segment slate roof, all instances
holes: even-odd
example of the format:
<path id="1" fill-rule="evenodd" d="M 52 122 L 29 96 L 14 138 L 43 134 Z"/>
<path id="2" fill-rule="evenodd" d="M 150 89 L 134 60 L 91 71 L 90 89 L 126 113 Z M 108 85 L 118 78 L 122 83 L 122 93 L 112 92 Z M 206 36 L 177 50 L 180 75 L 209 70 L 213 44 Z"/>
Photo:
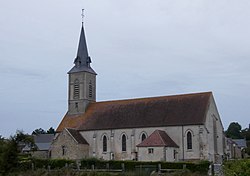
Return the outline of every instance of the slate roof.
<path id="1" fill-rule="evenodd" d="M 81 144 L 85 144 L 90 145 L 88 143 L 84 138 L 78 131 L 74 129 L 66 128 L 66 129 L 71 136 L 75 139 L 77 143 Z"/>
<path id="2" fill-rule="evenodd" d="M 138 144 L 137 147 L 174 147 L 178 148 L 179 146 L 169 137 L 165 131 L 159 130 L 155 130 L 150 136 L 143 141 L 141 142 L 143 143 Z"/>
<path id="3" fill-rule="evenodd" d="M 49 150 L 51 144 L 54 138 L 54 134 L 36 134 L 38 135 L 33 135 L 34 142 L 36 146 L 38 151 L 45 151 Z M 24 151 L 30 151 L 31 149 L 32 148 L 28 145 L 27 145 L 21 150 Z"/>
<path id="4" fill-rule="evenodd" d="M 178 95 L 158 97 L 146 98 L 124 100 L 108 101 L 91 103 L 84 114 L 72 115 L 66 113 L 66 114 L 56 130 L 58 132 L 62 131 L 65 128 L 75 128 L 80 131 L 89 130 L 121 129 L 128 128 L 158 127 L 165 126 L 195 125 L 204 124 L 210 97 L 212 96 L 212 92 L 206 92 L 200 93 Z"/>
<path id="5" fill-rule="evenodd" d="M 232 141 L 236 143 L 240 148 L 247 148 L 246 139 L 232 139 Z"/>
<path id="6" fill-rule="evenodd" d="M 89 58 L 88 52 L 86 40 L 84 30 L 83 24 L 82 26 L 80 36 L 78 48 L 77 55 L 74 62 L 75 64 L 75 65 L 68 73 L 83 72 L 83 71 L 95 74 L 97 73 L 92 69 L 90 65 L 91 61 L 90 56 Z"/>

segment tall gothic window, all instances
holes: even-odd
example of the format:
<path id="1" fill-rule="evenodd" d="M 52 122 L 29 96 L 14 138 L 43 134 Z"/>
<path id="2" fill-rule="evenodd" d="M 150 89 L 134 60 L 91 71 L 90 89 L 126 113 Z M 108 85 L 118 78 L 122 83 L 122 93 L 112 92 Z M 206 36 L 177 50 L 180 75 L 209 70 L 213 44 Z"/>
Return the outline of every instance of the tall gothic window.
<path id="1" fill-rule="evenodd" d="M 107 138 L 104 134 L 103 139 L 103 152 L 107 152 Z"/>
<path id="2" fill-rule="evenodd" d="M 141 141 L 144 141 L 146 138 L 146 136 L 144 132 L 141 137 Z"/>
<path id="3" fill-rule="evenodd" d="M 92 95 L 93 92 L 92 91 L 92 82 L 90 80 L 89 85 L 89 98 L 92 98 L 93 93 Z"/>
<path id="4" fill-rule="evenodd" d="M 79 81 L 77 78 L 74 82 L 74 99 L 79 99 L 79 90 L 80 84 L 79 86 Z"/>
<path id="5" fill-rule="evenodd" d="M 124 133 L 122 136 L 122 151 L 125 152 L 126 150 L 126 135 Z"/>
<path id="6" fill-rule="evenodd" d="M 188 131 L 187 134 L 187 149 L 192 149 L 192 135 L 190 131 Z"/>

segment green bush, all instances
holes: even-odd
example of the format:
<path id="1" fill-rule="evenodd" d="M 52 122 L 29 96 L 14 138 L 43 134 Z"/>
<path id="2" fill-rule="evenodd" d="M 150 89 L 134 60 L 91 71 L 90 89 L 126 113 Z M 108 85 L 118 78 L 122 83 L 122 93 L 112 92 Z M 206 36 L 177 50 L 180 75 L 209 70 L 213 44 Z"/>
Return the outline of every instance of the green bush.
<path id="1" fill-rule="evenodd" d="M 37 159 L 32 158 L 28 159 L 20 160 L 18 165 L 18 169 L 21 171 L 31 170 L 33 164 L 34 169 L 40 169 L 45 168 L 43 169 L 48 169 L 48 166 L 50 166 L 50 169 L 57 169 L 64 168 L 66 164 L 67 165 L 71 168 L 76 168 L 76 165 L 74 160 L 58 159 Z"/>
<path id="2" fill-rule="evenodd" d="M 99 160 L 95 158 L 91 158 L 89 159 L 85 159 L 81 160 L 81 169 L 92 169 L 93 164 L 95 169 L 101 169 L 120 170 L 122 169 L 122 165 L 124 165 L 125 171 L 128 172 L 138 172 L 138 170 L 147 172 L 158 169 L 158 165 L 161 164 L 161 168 L 164 169 L 171 169 L 182 170 L 184 167 L 192 172 L 207 173 L 209 166 L 210 163 L 207 161 L 203 161 L 198 163 L 184 162 L 150 162 L 128 161 L 118 161 L 110 160 L 112 161 Z M 68 164 L 69 168 L 77 168 L 76 163 L 77 162 L 73 160 L 59 159 L 46 159 L 26 158 L 21 159 L 18 164 L 18 168 L 20 171 L 24 171 L 31 170 L 33 165 L 33 169 L 37 170 L 38 169 L 48 169 L 48 166 L 50 166 L 50 169 L 61 169 L 66 167 L 64 166 Z M 228 163 L 228 167 L 230 168 L 232 164 Z M 245 164 L 248 168 L 249 164 Z"/>
<path id="3" fill-rule="evenodd" d="M 249 176 L 250 174 L 250 161 L 249 159 L 247 160 L 235 160 L 224 162 L 223 167 L 223 171 L 225 175 L 230 176 L 238 175 L 241 176 Z"/>
<path id="4" fill-rule="evenodd" d="M 164 169 L 183 169 L 185 164 L 186 169 L 187 169 L 193 172 L 207 173 L 209 168 L 210 163 L 207 161 L 202 161 L 197 163 L 185 162 L 149 162 L 129 161 L 117 161 L 111 160 L 109 161 L 99 160 L 95 158 L 90 158 L 92 159 L 85 159 L 81 160 L 81 168 L 84 169 L 91 169 L 91 168 L 93 164 L 96 169 L 107 169 L 107 164 L 109 165 L 109 169 L 116 170 L 121 170 L 122 168 L 122 164 L 124 164 L 125 170 L 126 171 L 135 171 L 136 169 L 137 168 L 141 166 L 145 168 L 147 167 L 147 166 L 152 168 L 153 167 L 158 168 L 158 165 L 161 164 L 161 168 Z"/>

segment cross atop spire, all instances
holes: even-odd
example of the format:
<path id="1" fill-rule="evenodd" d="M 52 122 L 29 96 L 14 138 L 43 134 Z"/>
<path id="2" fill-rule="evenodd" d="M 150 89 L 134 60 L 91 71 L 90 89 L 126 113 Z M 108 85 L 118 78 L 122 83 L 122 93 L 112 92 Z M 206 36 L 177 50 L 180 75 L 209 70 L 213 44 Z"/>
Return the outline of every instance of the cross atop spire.
<path id="1" fill-rule="evenodd" d="M 81 13 L 82 19 L 82 25 L 84 22 L 84 9 L 82 9 L 82 15 Z"/>

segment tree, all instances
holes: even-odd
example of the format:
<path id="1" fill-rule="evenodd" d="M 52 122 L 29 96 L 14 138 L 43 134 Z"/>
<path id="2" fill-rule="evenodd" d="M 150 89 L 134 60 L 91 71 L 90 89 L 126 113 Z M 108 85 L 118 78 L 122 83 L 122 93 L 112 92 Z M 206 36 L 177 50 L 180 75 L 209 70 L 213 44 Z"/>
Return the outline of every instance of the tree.
<path id="1" fill-rule="evenodd" d="M 47 134 L 55 134 L 55 131 L 53 127 L 51 127 L 47 130 Z"/>
<path id="2" fill-rule="evenodd" d="M 39 129 L 35 129 L 32 133 L 32 135 L 45 134 L 46 134 L 46 131 L 44 129 L 40 128 Z"/>
<path id="3" fill-rule="evenodd" d="M 244 129 L 241 131 L 241 133 L 242 137 L 249 141 L 250 139 L 250 129 L 248 128 Z"/>
<path id="4" fill-rule="evenodd" d="M 55 134 L 55 131 L 53 127 L 51 127 L 46 131 L 43 129 L 42 128 L 36 129 L 32 132 L 32 135 L 45 134 Z"/>
<path id="5" fill-rule="evenodd" d="M 225 132 L 227 137 L 229 137 L 233 139 L 240 139 L 242 138 L 241 131 L 242 127 L 241 126 L 238 122 L 234 122 L 230 123 L 230 124 L 226 132 Z"/>
<path id="6" fill-rule="evenodd" d="M 19 146 L 21 143 L 25 145 L 28 144 L 34 144 L 33 140 L 31 136 L 27 134 L 25 134 L 21 131 L 17 131 L 15 135 L 10 137 L 9 139 L 2 139 L 1 137 L 0 144 L 0 175 L 3 174 L 3 175 L 7 173 L 18 166 L 18 155 L 20 151 Z"/>

